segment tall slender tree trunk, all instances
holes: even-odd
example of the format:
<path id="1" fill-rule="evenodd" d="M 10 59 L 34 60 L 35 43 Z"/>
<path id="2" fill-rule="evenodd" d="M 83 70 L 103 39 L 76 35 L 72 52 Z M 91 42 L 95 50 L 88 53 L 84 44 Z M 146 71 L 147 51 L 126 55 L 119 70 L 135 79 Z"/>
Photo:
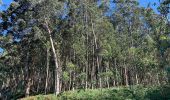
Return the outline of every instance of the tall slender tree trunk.
<path id="1" fill-rule="evenodd" d="M 116 76 L 115 74 L 115 85 L 118 86 L 119 84 L 118 69 L 117 68 L 117 59 L 115 57 L 114 61 L 115 71 Z"/>
<path id="2" fill-rule="evenodd" d="M 138 86 L 139 82 L 138 75 L 137 72 L 135 76 L 136 80 L 136 83 Z"/>
<path id="3" fill-rule="evenodd" d="M 135 69 L 136 71 L 135 73 L 136 85 L 140 84 L 139 83 L 139 81 L 137 68 L 135 65 Z"/>
<path id="4" fill-rule="evenodd" d="M 97 40 L 96 33 L 95 35 L 94 25 L 92 21 L 92 20 L 91 18 L 92 31 L 92 32 L 94 36 L 94 41 L 96 49 L 98 49 Z M 96 60 L 98 72 L 99 75 L 100 72 L 100 67 L 99 58 L 97 54 Z M 100 78 L 99 76 L 99 87 L 102 88 L 101 76 Z"/>
<path id="5" fill-rule="evenodd" d="M 109 80 L 109 76 L 106 76 L 106 77 L 107 82 L 106 80 L 107 88 L 110 88 Z M 106 72 L 108 72 L 108 69 L 106 67 Z"/>
<path id="6" fill-rule="evenodd" d="M 160 85 L 159 76 L 158 72 L 156 78 L 157 76 L 157 84 Z"/>
<path id="7" fill-rule="evenodd" d="M 38 77 L 37 75 L 38 79 L 37 90 L 36 89 L 37 94 L 39 91 L 41 81 L 40 72 L 38 72 Z"/>
<path id="8" fill-rule="evenodd" d="M 127 66 L 125 66 L 124 71 L 125 78 L 125 82 L 126 86 L 130 85 L 128 83 L 128 77 Z"/>
<path id="9" fill-rule="evenodd" d="M 30 91 L 31 83 L 31 78 L 29 78 L 26 86 L 26 94 L 25 92 L 26 96 L 26 97 L 30 95 Z"/>
<path id="10" fill-rule="evenodd" d="M 30 80 L 31 82 L 30 78 L 29 73 L 30 75 L 29 70 L 29 51 L 27 51 L 26 57 L 25 70 L 26 76 L 25 74 L 26 86 L 25 95 L 26 97 L 29 96 L 30 92 Z"/>
<path id="11" fill-rule="evenodd" d="M 95 48 L 93 44 L 93 50 L 92 49 L 93 59 L 92 59 L 91 86 L 92 86 L 91 88 L 94 89 L 94 82 L 96 82 L 96 76 L 95 76 L 95 58 L 94 58 L 95 52 L 94 52 Z M 94 44 L 94 43 L 93 43 Z"/>
<path id="12" fill-rule="evenodd" d="M 126 65 L 125 64 L 125 58 L 124 61 L 124 73 L 125 81 L 125 85 L 128 86 L 129 85 L 128 82 L 128 70 Z"/>
<path id="13" fill-rule="evenodd" d="M 73 77 L 72 90 L 74 91 L 76 86 L 75 82 L 76 84 L 75 80 L 75 76 L 76 78 L 75 73 L 76 75 L 75 71 L 75 67 L 73 73 Z M 74 62 L 76 62 L 76 58 L 75 51 L 74 52 Z"/>
<path id="14" fill-rule="evenodd" d="M 71 75 L 72 77 L 72 72 L 70 70 L 69 75 L 70 73 L 69 78 L 69 92 L 71 89 L 72 79 Z"/>
<path id="15" fill-rule="evenodd" d="M 47 46 L 47 50 L 46 54 L 47 52 L 46 57 L 46 68 L 47 66 L 46 71 L 46 76 L 45 89 L 45 94 L 47 94 L 48 90 L 47 92 L 49 78 L 49 50 Z"/>
<path id="16" fill-rule="evenodd" d="M 89 40 L 88 29 L 87 31 L 88 27 L 88 14 L 86 6 L 83 8 L 85 8 L 84 11 L 85 9 L 84 16 L 84 21 L 83 19 L 84 23 L 85 27 L 86 27 L 85 32 L 87 37 L 86 38 L 86 45 L 89 45 Z M 86 69 L 86 78 L 85 87 L 87 90 L 88 86 L 88 75 L 89 61 L 89 55 L 88 50 L 90 49 L 86 48 L 86 55 L 87 59 L 85 60 L 87 60 Z M 86 3 L 86 0 L 85 1 Z M 92 75 L 92 74 L 91 73 L 91 75 Z"/>
<path id="17" fill-rule="evenodd" d="M 60 70 L 59 72 L 59 67 L 58 60 L 55 47 L 54 46 L 54 42 L 52 38 L 51 33 L 52 32 L 49 27 L 48 24 L 47 20 L 46 23 L 46 27 L 48 31 L 50 42 L 52 50 L 55 63 L 55 80 L 54 78 L 55 84 L 54 82 L 55 86 L 55 95 L 58 95 L 60 92 L 60 81 L 59 74 Z"/>
<path id="18" fill-rule="evenodd" d="M 86 66 L 86 74 L 85 85 L 85 89 L 89 88 L 88 87 L 88 63 Z"/>
<path id="19" fill-rule="evenodd" d="M 88 71 L 89 67 L 88 69 L 89 65 L 89 56 L 88 49 L 87 47 L 86 54 L 87 59 L 85 60 L 87 60 L 86 67 L 86 76 L 85 85 L 85 89 L 89 88 L 88 87 Z M 88 39 L 89 41 L 88 37 L 88 33 L 87 36 L 87 42 L 86 40 L 88 46 Z"/>

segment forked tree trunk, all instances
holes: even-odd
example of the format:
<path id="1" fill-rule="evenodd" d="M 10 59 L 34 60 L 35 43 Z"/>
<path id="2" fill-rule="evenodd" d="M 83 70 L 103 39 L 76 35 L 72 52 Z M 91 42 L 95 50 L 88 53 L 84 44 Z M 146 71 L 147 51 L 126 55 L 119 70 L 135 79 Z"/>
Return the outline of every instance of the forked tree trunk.
<path id="1" fill-rule="evenodd" d="M 51 34 L 52 31 L 50 29 L 48 25 L 48 23 L 46 20 L 46 24 L 45 24 L 48 31 L 49 36 L 50 40 L 50 42 L 52 50 L 55 63 L 55 81 L 54 79 L 55 85 L 55 95 L 58 95 L 60 92 L 60 84 L 59 71 L 60 73 L 59 69 L 58 58 L 57 59 L 56 49 L 55 49 L 53 40 Z"/>

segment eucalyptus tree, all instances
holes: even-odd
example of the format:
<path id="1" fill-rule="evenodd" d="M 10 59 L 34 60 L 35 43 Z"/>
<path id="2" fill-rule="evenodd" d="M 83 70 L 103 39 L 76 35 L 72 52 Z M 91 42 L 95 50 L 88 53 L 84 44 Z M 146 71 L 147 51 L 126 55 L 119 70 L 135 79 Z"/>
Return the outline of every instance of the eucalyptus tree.
<path id="1" fill-rule="evenodd" d="M 161 23 L 161 25 L 163 24 L 164 27 L 163 28 L 164 30 L 159 38 L 160 42 L 159 40 L 160 45 L 161 43 L 160 47 L 160 51 L 162 51 L 162 57 L 161 62 L 162 60 L 162 66 L 165 67 L 166 67 L 168 76 L 168 81 L 170 80 L 169 75 L 169 66 L 170 66 L 167 59 L 168 58 L 167 53 L 170 46 L 169 44 L 170 44 L 169 40 L 170 28 L 169 30 L 170 23 L 169 25 L 170 21 L 169 19 L 170 9 L 170 1 L 168 0 L 161 0 L 160 2 L 160 6 L 158 8 L 159 12 L 161 13 L 162 19 L 164 22 L 165 23 Z"/>
<path id="2" fill-rule="evenodd" d="M 136 37 L 140 35 L 140 29 L 141 21 L 140 19 L 141 15 L 140 10 L 138 6 L 138 2 L 133 0 L 122 0 L 117 2 L 115 1 L 114 0 L 115 4 L 115 9 L 111 17 L 112 24 L 113 24 L 116 31 L 117 42 L 119 45 L 121 49 L 121 53 L 119 54 L 119 58 L 122 63 L 120 66 L 123 66 L 119 69 L 122 70 L 123 70 L 122 77 L 124 81 L 123 84 L 128 85 L 130 84 L 131 80 L 130 78 L 134 78 L 133 77 L 129 75 L 134 72 L 130 71 L 131 70 L 136 70 L 135 65 L 131 64 L 129 64 L 129 62 L 133 62 L 135 59 L 133 52 L 127 52 L 130 50 L 134 48 L 134 49 L 138 48 L 138 44 L 139 45 L 137 41 L 139 41 Z"/>
<path id="3" fill-rule="evenodd" d="M 0 55 L 0 71 L 2 79 L 0 79 L 1 88 L 11 88 L 10 90 L 11 94 L 19 93 L 27 96 L 36 93 L 44 93 L 46 94 L 53 91 L 57 94 L 63 91 L 79 89 L 98 88 L 127 85 L 141 84 L 152 85 L 161 85 L 162 83 L 166 83 L 166 78 L 164 69 L 165 65 L 169 65 L 169 32 L 167 16 L 167 12 L 163 11 L 165 6 L 160 6 L 160 15 L 156 14 L 151 8 L 147 8 L 139 7 L 138 2 L 135 0 L 78 0 L 14 0 L 8 9 L 1 12 L 0 33 L 0 45 L 4 50 L 3 54 Z M 115 3 L 113 11 L 110 7 L 110 3 L 112 1 Z"/>
<path id="4" fill-rule="evenodd" d="M 53 56 L 55 64 L 55 85 L 54 83 L 55 87 L 55 93 L 56 95 L 59 94 L 60 90 L 60 74 L 61 72 L 59 70 L 59 65 L 58 60 L 59 62 L 57 55 L 55 45 L 55 41 L 54 41 L 52 36 L 52 32 L 56 32 L 54 31 L 57 30 L 57 18 L 61 16 L 61 13 L 62 3 L 56 0 L 41 0 L 37 2 L 38 1 L 31 0 L 33 1 L 29 1 L 33 7 L 32 6 L 33 12 L 31 12 L 31 16 L 29 17 L 32 17 L 31 21 L 32 20 L 37 21 L 36 26 L 33 27 L 35 27 L 41 31 L 43 33 L 41 34 L 37 32 L 38 36 L 45 36 L 47 40 L 45 40 L 50 42 L 50 43 L 53 54 Z M 27 13 L 30 15 L 29 12 Z M 41 39 L 40 39 L 40 40 L 44 41 Z M 44 31 L 46 32 L 43 32 Z"/>
<path id="5" fill-rule="evenodd" d="M 62 2 L 54 0 L 38 0 L 40 1 L 34 0 L 15 0 L 17 1 L 10 4 L 12 5 L 8 8 L 7 12 L 3 12 L 2 15 L 4 21 L 2 25 L 4 26 L 2 27 L 7 29 L 6 30 L 10 31 L 14 37 L 17 37 L 22 43 L 25 39 L 31 42 L 30 43 L 26 45 L 28 45 L 33 42 L 31 41 L 37 40 L 43 43 L 44 44 L 48 44 L 48 40 L 50 44 L 50 48 L 52 49 L 54 62 L 55 62 L 55 87 L 55 94 L 58 94 L 60 91 L 59 85 L 60 81 L 60 74 L 58 73 L 62 73 L 59 70 L 58 58 L 56 52 L 57 51 L 55 46 L 56 42 L 56 41 L 53 40 L 52 34 L 55 35 L 54 33 L 57 32 L 54 30 L 57 30 L 57 20 L 62 14 L 61 15 L 62 9 Z M 26 94 L 30 95 L 28 91 L 31 89 L 26 89 Z M 7 18 L 5 15 L 9 16 L 9 21 Z M 25 63 L 25 67 L 29 65 L 26 64 L 27 62 Z M 28 57 L 29 55 L 29 53 L 25 53 L 27 54 Z M 32 48 L 26 48 L 29 50 Z M 14 26 L 9 26 L 12 24 Z M 29 80 L 28 83 L 29 84 L 30 84 Z M 30 72 L 25 71 L 28 73 Z"/>
<path id="6" fill-rule="evenodd" d="M 78 67 L 82 70 L 77 70 L 74 74 L 70 72 L 70 78 L 71 76 L 75 77 L 75 74 L 79 76 L 82 76 L 87 77 L 81 80 L 81 82 L 84 88 L 88 88 L 89 87 L 94 88 L 95 82 L 96 84 L 97 82 L 96 87 L 102 87 L 101 81 L 102 82 L 100 75 L 105 69 L 102 65 L 102 54 L 100 54 L 104 46 L 102 42 L 104 42 L 106 38 L 113 35 L 112 32 L 113 32 L 111 23 L 109 21 L 106 17 L 104 17 L 103 9 L 99 8 L 97 2 L 95 1 L 91 1 L 87 0 L 83 1 L 74 1 L 68 0 L 70 1 L 66 2 L 67 8 L 67 12 L 66 16 L 63 20 L 63 22 L 59 25 L 63 28 L 61 31 L 63 36 L 62 36 L 65 41 L 63 41 L 63 45 L 62 45 L 65 49 L 64 48 L 63 53 L 66 49 L 66 51 L 70 50 L 69 53 L 67 52 L 61 54 L 66 57 L 64 61 L 70 65 L 70 63 L 75 65 L 76 66 L 80 66 Z M 65 69 L 69 69 L 66 65 Z M 70 84 L 74 85 L 73 81 Z M 107 23 L 105 24 L 101 24 L 105 22 Z M 76 78 L 71 79 L 75 80 Z M 102 2 L 105 3 L 107 2 Z M 114 41 L 114 36 L 113 39 Z"/>
<path id="7" fill-rule="evenodd" d="M 157 28 L 159 31 L 158 23 L 161 22 L 159 19 L 157 22 L 153 19 L 161 18 L 159 15 L 154 13 L 152 9 L 148 7 L 147 9 L 138 6 L 138 2 L 133 0 L 123 0 L 119 1 L 114 1 L 116 5 L 112 16 L 111 17 L 111 21 L 114 27 L 116 32 L 115 36 L 116 38 L 117 44 L 119 44 L 121 50 L 120 51 L 118 58 L 119 62 L 118 66 L 120 66 L 119 74 L 120 72 L 122 79 L 124 85 L 139 84 L 143 83 L 147 79 L 147 84 L 153 80 L 149 80 L 151 79 L 156 79 L 156 77 L 152 78 L 149 78 L 152 76 L 145 75 L 140 72 L 146 73 L 153 74 L 160 74 L 158 73 L 159 67 L 158 69 L 159 63 L 156 55 L 158 52 L 158 48 L 157 50 L 156 45 L 160 45 L 160 43 L 156 43 L 155 36 L 158 36 L 158 40 L 160 34 L 156 31 L 153 29 Z M 162 24 L 160 25 L 162 28 L 161 30 L 164 31 L 165 28 L 163 28 L 166 25 Z M 164 20 L 163 19 L 161 23 L 165 23 Z M 146 77 L 148 76 L 148 79 L 147 78 L 143 78 L 141 77 Z M 146 61 L 149 61 L 147 65 Z M 153 52 L 151 54 L 151 51 L 155 51 Z M 156 76 L 158 75 L 153 75 Z"/>

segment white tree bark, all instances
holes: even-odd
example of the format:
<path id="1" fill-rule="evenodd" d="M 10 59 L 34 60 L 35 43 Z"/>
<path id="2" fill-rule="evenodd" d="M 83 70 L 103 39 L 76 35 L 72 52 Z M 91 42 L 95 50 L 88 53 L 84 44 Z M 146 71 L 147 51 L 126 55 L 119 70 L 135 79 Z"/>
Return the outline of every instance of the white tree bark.
<path id="1" fill-rule="evenodd" d="M 56 49 L 55 49 L 53 40 L 51 34 L 52 31 L 50 29 L 48 25 L 48 23 L 46 20 L 46 24 L 45 24 L 48 31 L 49 36 L 50 40 L 50 42 L 53 54 L 55 63 L 55 95 L 58 95 L 60 92 L 60 84 L 59 71 L 60 73 L 59 69 L 58 58 L 57 59 Z"/>

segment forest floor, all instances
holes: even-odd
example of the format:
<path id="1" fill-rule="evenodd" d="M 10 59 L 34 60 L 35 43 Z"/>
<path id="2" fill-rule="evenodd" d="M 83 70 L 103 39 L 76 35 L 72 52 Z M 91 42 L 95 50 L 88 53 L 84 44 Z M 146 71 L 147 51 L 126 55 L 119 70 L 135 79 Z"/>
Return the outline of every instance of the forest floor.
<path id="1" fill-rule="evenodd" d="M 61 93 L 59 96 L 56 96 L 52 94 L 47 95 L 43 95 L 31 96 L 26 98 L 20 99 L 22 100 L 170 100 L 170 86 L 154 87 L 153 86 L 151 87 L 145 88 L 141 86 L 130 86 L 132 87 L 127 87 L 113 88 L 105 89 L 107 88 L 97 89 L 93 89 L 84 90 L 82 89 L 73 91 L 69 91 Z"/>

